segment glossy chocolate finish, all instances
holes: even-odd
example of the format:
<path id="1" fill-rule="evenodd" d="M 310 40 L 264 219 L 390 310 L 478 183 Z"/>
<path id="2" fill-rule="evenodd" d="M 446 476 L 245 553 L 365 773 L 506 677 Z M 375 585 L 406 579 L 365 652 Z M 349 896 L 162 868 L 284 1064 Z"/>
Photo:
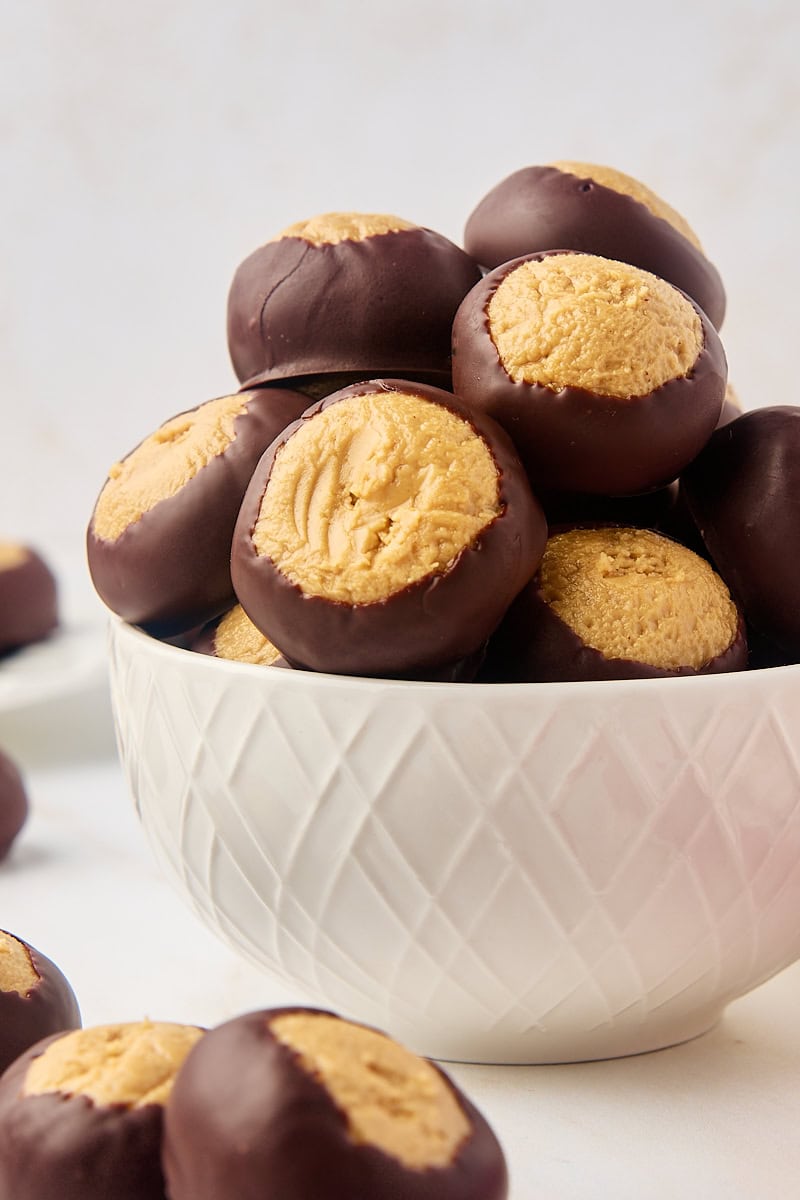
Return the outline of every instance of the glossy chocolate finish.
<path id="1" fill-rule="evenodd" d="M 464 239 L 466 250 L 489 270 L 507 261 L 534 252 L 558 248 L 588 252 L 635 265 L 669 281 L 692 297 L 717 329 L 721 326 L 725 311 L 725 292 L 718 272 L 703 253 L 666 220 L 654 215 L 643 203 L 588 178 L 582 178 L 550 166 L 533 166 L 521 169 L 499 183 L 479 203 L 467 221 Z"/>
<path id="2" fill-rule="evenodd" d="M 482 275 L 476 262 L 445 237 L 428 229 L 416 228 L 318 246 L 297 237 L 280 238 L 257 249 L 237 268 L 228 298 L 228 345 L 238 379 L 250 382 L 347 373 L 425 377 L 445 383 L 450 379 L 450 327 L 459 302 Z"/>
<path id="3" fill-rule="evenodd" d="M 265 1195 L 285 1200 L 504 1200 L 507 1194 L 507 1174 L 502 1150 L 484 1118 L 448 1079 L 472 1129 L 449 1166 L 424 1170 L 411 1169 L 376 1147 L 352 1141 L 345 1116 L 325 1088 L 302 1068 L 296 1056 L 272 1035 L 268 1023 L 280 1010 L 267 1010 L 242 1016 L 213 1029 L 191 1051 L 175 1083 L 166 1108 L 164 1136 L 164 1166 L 171 1200 L 264 1200 Z"/>
<path id="4" fill-rule="evenodd" d="M 16 1058 L 36 1043 L 49 1035 L 80 1028 L 81 1020 L 78 1003 L 70 984 L 57 966 L 35 948 L 23 943 L 27 948 L 39 980 L 33 989 L 24 996 L 14 991 L 0 991 L 0 1072 L 4 1071 Z"/>
<path id="5" fill-rule="evenodd" d="M 408 392 L 444 406 L 468 421 L 487 442 L 499 470 L 502 512 L 444 572 L 423 578 L 375 603 L 350 604 L 305 594 L 266 557 L 257 555 L 251 536 L 268 483 L 275 453 L 300 425 L 291 426 L 273 445 L 256 470 L 242 505 L 233 540 L 232 573 L 236 594 L 251 619 L 293 664 L 310 669 L 343 674 L 423 678 L 435 677 L 441 668 L 478 654 L 513 599 L 537 568 L 546 543 L 546 524 L 541 508 L 531 493 L 524 471 L 506 433 L 488 417 L 470 411 L 449 392 L 396 380 L 374 380 L 338 392 L 308 411 L 303 421 L 350 396 L 378 390 Z"/>
<path id="6" fill-rule="evenodd" d="M 29 806 L 26 788 L 21 774 L 15 762 L 0 750 L 0 861 L 7 855 L 15 839 L 23 827 L 28 816 Z"/>
<path id="7" fill-rule="evenodd" d="M 631 659 L 608 658 L 600 651 L 586 644 L 567 623 L 560 618 L 542 596 L 537 575 L 523 591 L 514 603 L 490 644 L 481 678 L 482 682 L 547 682 L 628 679 L 635 678 L 663 678 L 744 670 L 747 666 L 748 654 L 744 622 L 740 617 L 735 638 L 726 650 L 699 668 L 687 667 L 664 669 Z"/>
<path id="8" fill-rule="evenodd" d="M 29 1065 L 54 1039 L 46 1038 L 21 1056 L 0 1079 L 0 1200 L 166 1200 L 160 1158 L 163 1107 L 157 1104 L 134 1108 L 97 1105 L 85 1096 L 55 1093 L 27 1096 L 20 1095 Z"/>
<path id="9" fill-rule="evenodd" d="M 50 568 L 36 551 L 26 547 L 24 560 L 17 564 L 0 570 L 0 654 L 41 640 L 55 630 L 58 624 L 58 597 L 56 580 Z"/>
<path id="10" fill-rule="evenodd" d="M 800 508 L 800 407 L 777 406 L 750 411 L 720 428 L 681 478 L 681 494 L 716 567 L 742 607 L 749 623 L 766 639 L 794 660 L 800 653 Z"/>
<path id="11" fill-rule="evenodd" d="M 269 443 L 309 405 L 307 397 L 289 389 L 265 388 L 251 391 L 246 410 L 235 419 L 235 437 L 223 453 L 211 459 L 174 495 L 159 502 L 112 542 L 97 537 L 91 521 L 87 533 L 87 558 L 94 586 L 108 607 L 132 624 L 138 624 L 157 636 L 171 637 L 213 619 L 235 602 L 230 575 L 230 545 L 238 510 L 253 469 Z"/>
<path id="12" fill-rule="evenodd" d="M 489 414 L 508 430 L 525 465 L 534 491 L 558 490 L 621 496 L 657 489 L 671 482 L 702 448 L 719 421 L 725 392 L 727 362 L 718 334 L 699 308 L 705 342 L 689 375 L 671 380 L 646 395 L 624 399 L 601 396 L 582 388 L 566 387 L 557 391 L 541 385 L 514 381 L 504 369 L 490 331 L 487 309 L 502 280 L 523 262 L 550 257 L 548 252 L 519 258 L 492 271 L 467 296 L 458 310 L 453 327 L 453 383 L 455 392 L 470 405 Z"/>

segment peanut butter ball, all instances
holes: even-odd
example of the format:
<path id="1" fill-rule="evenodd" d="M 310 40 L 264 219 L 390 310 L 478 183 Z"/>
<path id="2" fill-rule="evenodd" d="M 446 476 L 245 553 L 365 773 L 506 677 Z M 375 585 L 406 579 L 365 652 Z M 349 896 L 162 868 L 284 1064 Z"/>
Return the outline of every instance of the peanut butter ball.
<path id="1" fill-rule="evenodd" d="M 78 1004 L 71 986 L 59 968 L 38 950 L 13 934 L 0 930 L 0 1074 L 22 1053 L 46 1036 L 79 1027 L 81 1022 Z"/>
<path id="2" fill-rule="evenodd" d="M 294 1200 L 502 1200 L 507 1194 L 507 1175 L 502 1149 L 484 1118 L 436 1065 L 413 1054 L 382 1033 L 320 1010 L 293 1008 L 249 1013 L 211 1030 L 187 1058 L 167 1105 L 164 1134 L 164 1164 L 170 1200 L 261 1200 L 266 1195 Z"/>
<path id="3" fill-rule="evenodd" d="M 740 604 L 750 625 L 794 662 L 800 657 L 800 561 L 795 549 L 800 541 L 800 406 L 775 406 L 747 412 L 717 430 L 703 451 L 681 477 L 681 495 L 715 565 Z"/>
<path id="4" fill-rule="evenodd" d="M 288 667 L 289 665 L 277 649 L 251 621 L 240 604 L 236 604 L 218 619 L 208 624 L 191 644 L 192 651 L 231 661 L 237 661 L 255 665 Z"/>
<path id="5" fill-rule="evenodd" d="M 318 398 L 356 380 L 383 375 L 396 375 L 450 387 L 450 328 L 460 300 L 480 278 L 480 268 L 463 250 L 438 233 L 392 215 L 333 211 L 292 225 L 246 258 L 235 273 L 228 298 L 228 343 L 235 372 L 242 382 L 286 381 Z"/>
<path id="6" fill-rule="evenodd" d="M 440 389 L 398 380 L 374 380 L 344 389 L 313 407 L 275 442 L 258 466 L 246 494 L 235 531 L 231 567 L 236 595 L 251 620 L 295 666 L 343 674 L 436 677 L 451 664 L 476 655 L 538 563 L 546 536 L 545 520 L 509 438 L 496 423 Z"/>
<path id="7" fill-rule="evenodd" d="M 744 669 L 748 662 L 743 620 L 726 586 L 706 561 L 684 546 L 650 530 L 620 527 L 574 528 L 550 536 L 537 574 L 512 607 L 489 650 L 486 677 L 498 680 L 541 681 L 612 679 L 703 674 Z"/>
<path id="8" fill-rule="evenodd" d="M 172 637 L 212 620 L 235 602 L 230 575 L 230 545 L 238 510 L 254 467 L 271 441 L 308 406 L 308 398 L 294 390 L 261 388 L 217 398 L 168 420 L 112 469 L 96 503 L 87 534 L 88 563 L 94 586 L 107 606 L 123 618 L 157 636 Z"/>
<path id="9" fill-rule="evenodd" d="M 486 412 L 503 425 L 515 442 L 535 491 L 556 490 L 623 496 L 666 486 L 699 453 L 720 419 L 728 368 L 719 336 L 702 311 L 681 291 L 657 277 L 628 264 L 587 254 L 555 251 L 517 259 L 492 271 L 463 300 L 453 326 L 453 389 L 472 407 Z"/>
<path id="10" fill-rule="evenodd" d="M 0 541 L 0 655 L 42 640 L 56 629 L 59 621 L 57 584 L 52 571 L 40 554 L 30 547 L 13 541 Z"/>
<path id="11" fill-rule="evenodd" d="M 479 203 L 467 221 L 464 240 L 466 249 L 488 270 L 515 258 L 540 251 L 556 249 L 582 251 L 633 264 L 674 284 L 693 298 L 717 329 L 721 326 L 725 311 L 725 292 L 718 272 L 706 256 L 694 231 L 680 214 L 643 183 L 611 167 L 581 162 L 562 161 L 523 168 L 499 183 Z"/>
<path id="12" fill-rule="evenodd" d="M 188 1026 L 145 1021 L 137 1023 L 91 1027 L 42 1040 L 20 1057 L 0 1080 L 0 1195 L 23 1200 L 166 1200 L 161 1157 L 163 1111 L 176 1075 L 190 1049 L 201 1039 L 203 1030 Z"/>

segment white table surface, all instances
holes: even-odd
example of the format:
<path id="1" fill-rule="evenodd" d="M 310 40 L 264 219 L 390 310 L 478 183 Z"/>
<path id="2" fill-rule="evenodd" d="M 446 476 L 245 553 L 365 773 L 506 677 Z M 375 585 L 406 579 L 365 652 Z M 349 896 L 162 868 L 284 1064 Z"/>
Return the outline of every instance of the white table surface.
<path id="1" fill-rule="evenodd" d="M 731 1005 L 717 1028 L 691 1043 L 640 1057 L 576 1065 L 511 1067 L 450 1065 L 446 1067 L 489 1119 L 505 1147 L 511 1174 L 511 1200 L 765 1200 L 800 1195 L 800 966 L 796 964 L 748 996 Z M 248 1010 L 306 998 L 242 960 L 205 929 L 160 872 L 136 818 L 116 759 L 102 649 L 94 661 L 88 656 L 72 690 L 0 712 L 0 742 L 24 770 L 32 813 L 9 858 L 0 867 L 0 926 L 27 939 L 59 964 L 76 989 L 85 1024 L 152 1018 L 211 1025 Z"/>

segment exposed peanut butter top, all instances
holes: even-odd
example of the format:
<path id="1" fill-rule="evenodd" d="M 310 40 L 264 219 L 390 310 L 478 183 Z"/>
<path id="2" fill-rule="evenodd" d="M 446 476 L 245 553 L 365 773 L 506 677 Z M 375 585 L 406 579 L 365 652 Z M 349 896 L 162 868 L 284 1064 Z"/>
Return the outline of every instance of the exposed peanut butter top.
<path id="1" fill-rule="evenodd" d="M 357 1143 L 376 1146 L 408 1167 L 418 1169 L 444 1167 L 452 1162 L 462 1141 L 470 1134 L 470 1124 L 453 1091 L 434 1067 L 384 1035 L 326 1014 L 289 1013 L 270 1020 L 270 1028 L 277 1039 L 296 1052 L 304 1069 L 322 1083 L 340 1109 L 346 1114 L 350 1137 Z"/>
<path id="2" fill-rule="evenodd" d="M 666 221 L 698 249 L 703 252 L 699 239 L 683 216 L 668 204 L 647 186 L 636 179 L 611 167 L 589 163 L 560 160 L 549 165 L 580 178 L 588 178 L 605 187 L 628 196 L 642 204 L 654 215 Z"/>
<path id="3" fill-rule="evenodd" d="M 694 365 L 703 346 L 703 326 L 695 308 L 680 291 L 654 275 L 633 266 L 593 255 L 565 253 L 523 262 L 504 277 L 492 297 L 487 310 L 490 333 L 505 371 L 515 381 L 542 385 L 556 391 L 569 386 L 587 389 L 600 395 L 621 399 L 646 395 L 668 381 L 686 376 Z"/>
<path id="4" fill-rule="evenodd" d="M 0 992 L 15 992 L 22 996 L 26 995 L 38 984 L 40 977 L 34 966 L 28 947 L 21 941 L 10 934 L 0 930 Z"/>
<path id="5" fill-rule="evenodd" d="M 669 670 L 685 667 L 698 669 L 728 649 L 735 639 L 739 616 L 725 584 L 704 559 L 681 545 L 651 531 L 631 528 L 577 529 L 553 535 L 548 542 L 539 572 L 542 596 L 563 621 L 588 645 L 610 659 L 628 659 Z"/>
<path id="6" fill-rule="evenodd" d="M 108 479 L 98 499 L 93 516 L 93 532 L 103 540 L 114 541 L 160 502 L 177 494 L 200 470 L 225 451 L 235 437 L 235 418 L 245 411 L 252 393 L 244 392 L 211 400 L 191 411 L 171 418 L 150 435 L 122 461 L 111 467 Z"/>
<path id="7" fill-rule="evenodd" d="M 352 604 L 380 601 L 420 578 L 444 572 L 500 512 L 498 471 L 491 451 L 469 422 L 439 404 L 410 393 L 373 392 L 342 399 L 307 420 L 278 451 L 252 536 L 257 554 L 270 557 L 280 570 L 306 593 Z"/>
<path id="8" fill-rule="evenodd" d="M 414 224 L 394 215 L 386 214 L 368 214 L 353 212 L 330 212 L 292 224 L 282 231 L 273 241 L 289 237 L 300 238 L 316 246 L 327 244 L 334 244 L 349 240 L 358 241 L 369 237 L 416 228 Z"/>
<path id="9" fill-rule="evenodd" d="M 28 549 L 22 545 L 11 542 L 2 541 L 0 544 L 0 570 L 8 570 L 22 565 L 30 556 Z"/>
<path id="10" fill-rule="evenodd" d="M 251 621 L 241 606 L 237 604 L 222 617 L 218 624 L 214 639 L 214 646 L 217 657 L 229 660 L 245 662 L 257 665 L 272 665 L 281 654 L 278 650 Z"/>
<path id="11" fill-rule="evenodd" d="M 31 1064 L 26 1073 L 23 1095 L 36 1095 L 55 1092 L 65 1095 L 84 1095 L 100 1105 L 121 1105 L 131 1108 L 152 1104 L 164 1104 L 171 1090 L 176 1073 L 190 1050 L 204 1032 L 192 1026 L 144 1021 L 138 1023 L 98 1026 L 72 1031 L 55 1040 Z"/>

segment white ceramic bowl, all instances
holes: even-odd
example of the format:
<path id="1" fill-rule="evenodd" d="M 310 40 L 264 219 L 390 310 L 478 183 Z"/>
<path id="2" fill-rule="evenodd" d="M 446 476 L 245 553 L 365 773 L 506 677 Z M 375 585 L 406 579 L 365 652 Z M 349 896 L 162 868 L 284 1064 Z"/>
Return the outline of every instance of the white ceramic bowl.
<path id="1" fill-rule="evenodd" d="M 653 1049 L 698 1035 L 718 1020 L 726 1004 L 800 957 L 800 666 L 726 676 L 550 685 L 482 685 L 388 682 L 317 675 L 230 663 L 164 645 L 114 619 L 110 639 L 112 691 L 120 752 L 136 806 L 160 860 L 211 928 L 247 956 L 296 985 L 299 997 L 384 1028 L 418 1052 L 447 1060 L 547 1062 L 615 1056 Z"/>

